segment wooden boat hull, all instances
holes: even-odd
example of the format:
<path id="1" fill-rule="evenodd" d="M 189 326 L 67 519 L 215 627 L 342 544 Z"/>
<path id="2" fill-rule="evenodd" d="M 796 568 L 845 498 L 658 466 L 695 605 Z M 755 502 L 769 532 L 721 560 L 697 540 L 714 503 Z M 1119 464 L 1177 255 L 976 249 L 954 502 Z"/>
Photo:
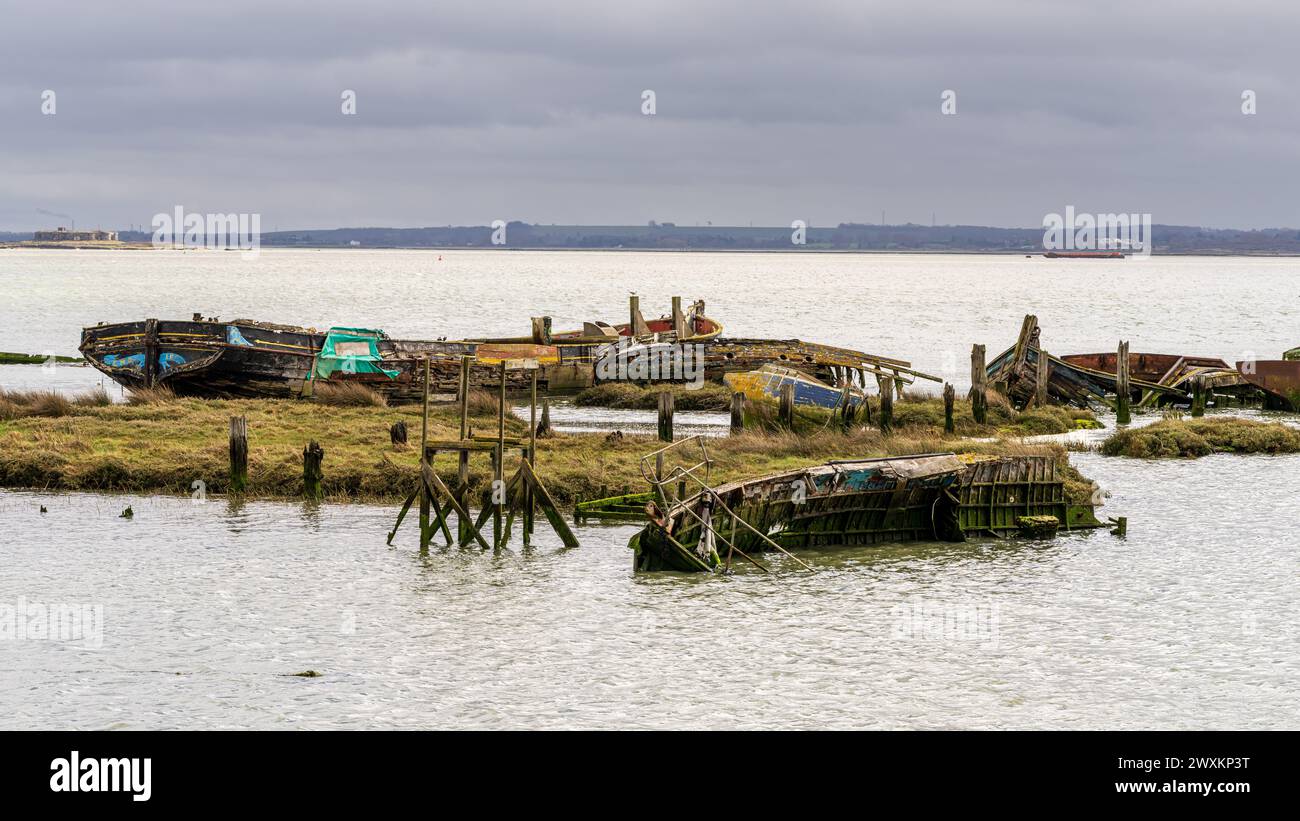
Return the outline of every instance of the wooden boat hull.
<path id="1" fill-rule="evenodd" d="M 308 395 L 321 378 L 313 375 L 328 334 L 312 329 L 246 320 L 229 322 L 195 319 L 187 321 L 151 320 L 99 325 L 83 329 L 81 352 L 93 366 L 129 389 L 166 385 L 179 395 L 212 398 L 290 398 Z M 602 338 L 560 334 L 543 344 L 530 339 L 441 341 L 395 340 L 375 331 L 375 351 L 382 359 L 383 372 L 334 372 L 327 377 L 329 382 L 361 382 L 394 402 L 418 401 L 424 393 L 424 358 L 430 359 L 431 392 L 445 394 L 457 391 L 462 356 L 474 357 L 469 378 L 474 388 L 497 389 L 502 361 L 535 360 L 541 387 L 553 394 L 582 390 L 600 382 L 622 380 L 647 383 L 692 381 L 692 374 L 664 372 L 647 379 L 616 375 L 608 379 L 597 363 L 619 351 L 618 333 Z M 689 346 L 692 362 L 703 361 L 703 379 L 720 383 L 726 373 L 752 369 L 775 362 L 821 377 L 849 383 L 856 377 L 865 384 L 867 373 L 886 373 L 907 383 L 916 377 L 933 378 L 910 369 L 907 362 L 798 340 L 724 339 L 712 336 L 722 326 L 707 317 L 691 315 L 693 337 L 683 344 L 673 341 L 652 343 L 657 346 Z M 507 391 L 527 391 L 532 377 L 530 370 L 508 369 Z"/>
<path id="2" fill-rule="evenodd" d="M 705 506 L 724 539 L 746 554 L 760 553 L 770 547 L 763 537 L 743 527 L 733 527 L 715 511 L 729 510 L 785 550 L 828 549 L 892 542 L 921 541 L 962 541 L 972 535 L 1010 536 L 1021 532 L 1021 517 L 1055 517 L 1065 530 L 1100 527 L 1090 504 L 1070 504 L 1055 459 L 1049 456 L 1001 457 L 965 464 L 951 454 L 929 454 L 920 456 L 840 462 L 727 484 L 713 490 L 717 501 L 707 500 L 705 491 L 675 505 L 666 515 L 650 508 L 651 522 L 631 539 L 635 568 L 644 571 L 715 571 L 721 568 L 729 545 L 710 544 L 700 520 Z"/>
<path id="3" fill-rule="evenodd" d="M 833 387 L 793 369 L 769 366 L 752 371 L 723 374 L 723 382 L 734 391 L 742 393 L 751 400 L 778 400 L 783 385 L 792 385 L 794 404 L 831 409 L 839 408 L 844 399 L 844 389 Z M 862 392 L 856 389 L 850 389 L 855 401 L 861 398 Z"/>
<path id="4" fill-rule="evenodd" d="M 1300 412 L 1300 361 L 1285 359 L 1281 360 L 1265 360 L 1241 361 L 1236 363 L 1236 369 L 1244 381 L 1263 392 L 1266 406 L 1272 409 L 1296 412 Z"/>

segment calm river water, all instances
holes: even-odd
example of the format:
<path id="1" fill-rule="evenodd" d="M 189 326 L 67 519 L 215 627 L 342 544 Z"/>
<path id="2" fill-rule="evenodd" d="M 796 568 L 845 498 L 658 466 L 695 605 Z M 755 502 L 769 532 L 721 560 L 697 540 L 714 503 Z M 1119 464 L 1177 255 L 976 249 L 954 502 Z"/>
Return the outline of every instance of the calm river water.
<path id="1" fill-rule="evenodd" d="M 633 526 L 578 528 L 583 547 L 565 551 L 544 528 L 531 551 L 415 550 L 410 532 L 384 545 L 396 508 L 0 491 L 0 728 L 274 728 L 453 727 L 1300 728 L 1300 595 L 1297 591 L 1300 457 L 1216 456 L 1193 461 L 1147 463 L 1080 452 L 1072 461 L 1111 494 L 1103 513 L 1130 517 L 1126 540 L 1098 531 L 1040 543 L 921 544 L 806 555 L 816 573 L 776 559 L 773 576 L 742 570 L 730 578 L 633 574 L 626 543 Z M 734 334 L 803 337 L 899 356 L 961 383 L 971 342 L 1009 347 L 1026 310 L 1039 314 L 1045 345 L 1060 353 L 1110 348 L 1123 336 L 1137 349 L 1269 358 L 1298 343 L 1295 261 L 1179 258 L 1075 263 L 1020 258 L 828 255 L 452 252 L 266 251 L 256 263 L 219 253 L 0 252 L 0 350 L 73 353 L 82 324 L 135 317 L 244 316 L 313 325 L 371 325 L 405 337 L 525 333 L 528 315 L 552 314 L 561 328 L 592 318 L 622 319 L 627 292 L 638 291 L 648 314 L 673 293 L 703 300 Z M 0 385 L 71 390 L 98 380 L 87 368 L 0 367 Z"/>

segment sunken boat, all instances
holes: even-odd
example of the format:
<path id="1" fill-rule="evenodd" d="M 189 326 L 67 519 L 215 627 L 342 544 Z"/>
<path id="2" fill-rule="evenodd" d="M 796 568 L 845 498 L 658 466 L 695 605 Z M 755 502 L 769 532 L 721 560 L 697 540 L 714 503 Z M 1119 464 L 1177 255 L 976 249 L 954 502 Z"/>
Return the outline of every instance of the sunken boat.
<path id="1" fill-rule="evenodd" d="M 1050 400 L 1080 407 L 1115 396 L 1119 383 L 1117 372 L 1118 352 L 1077 354 L 1055 356 L 1042 349 L 1037 316 L 1027 315 L 1016 345 L 996 357 L 987 367 L 987 382 L 1006 396 L 1014 406 L 1023 410 L 1040 395 L 1039 382 L 1046 378 L 1046 394 Z M 1141 407 L 1189 401 L 1198 382 L 1208 393 L 1239 394 L 1251 389 L 1235 368 L 1222 359 L 1188 355 L 1129 352 L 1127 358 L 1130 401 Z"/>
<path id="2" fill-rule="evenodd" d="M 165 386 L 178 395 L 211 398 L 294 398 L 311 396 L 320 384 L 359 383 L 396 402 L 420 400 L 424 392 L 424 364 L 428 360 L 432 393 L 454 393 L 458 388 L 462 357 L 470 357 L 470 386 L 495 389 L 507 362 L 535 362 L 540 388 L 554 394 L 578 391 L 604 381 L 626 381 L 644 384 L 721 380 L 724 374 L 778 363 L 838 386 L 857 380 L 865 385 L 868 373 L 888 373 L 902 383 L 927 376 L 911 369 L 908 362 L 799 340 L 722 338 L 723 325 L 705 314 L 703 301 L 684 309 L 675 297 L 671 314 L 646 321 L 633 296 L 628 323 L 586 322 L 580 330 L 552 332 L 550 317 L 534 317 L 529 336 L 436 341 L 392 339 L 383 330 L 347 327 L 317 329 L 241 319 L 226 321 L 197 314 L 184 321 L 150 319 L 84 328 L 79 350 L 92 365 L 129 390 Z M 507 388 L 512 391 L 528 390 L 533 370 L 506 368 Z"/>
<path id="3" fill-rule="evenodd" d="M 649 476 L 656 497 L 644 507 L 650 522 L 630 540 L 635 569 L 647 571 L 719 572 L 742 560 L 763 567 L 757 555 L 767 551 L 825 550 L 890 542 L 929 541 L 961 542 L 974 537 L 1006 538 L 1020 535 L 1038 537 L 1058 532 L 1103 527 L 1094 514 L 1094 501 L 1069 498 L 1065 478 L 1054 457 L 1034 455 L 995 457 L 966 462 L 949 452 L 902 457 L 841 461 L 728 483 L 712 488 L 698 478 L 701 464 Z M 684 478 L 697 478 L 698 492 L 680 499 L 672 498 L 672 485 Z"/>

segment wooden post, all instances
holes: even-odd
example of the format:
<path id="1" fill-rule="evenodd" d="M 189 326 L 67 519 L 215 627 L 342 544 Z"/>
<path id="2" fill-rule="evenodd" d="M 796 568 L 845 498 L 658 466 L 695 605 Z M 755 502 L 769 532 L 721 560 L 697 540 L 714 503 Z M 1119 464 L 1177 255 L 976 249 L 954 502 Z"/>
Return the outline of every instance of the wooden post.
<path id="1" fill-rule="evenodd" d="M 896 390 L 897 399 L 901 401 L 904 399 L 904 380 L 894 371 L 893 383 Z"/>
<path id="2" fill-rule="evenodd" d="M 680 341 L 688 336 L 685 317 L 681 305 L 681 296 L 673 296 L 671 313 L 675 337 Z"/>
<path id="3" fill-rule="evenodd" d="M 880 411 L 879 426 L 882 433 L 887 434 L 892 433 L 893 394 L 892 379 L 884 376 L 879 383 Z"/>
<path id="4" fill-rule="evenodd" d="M 158 319 L 147 319 L 144 328 L 144 355 L 145 359 L 144 366 L 144 372 L 146 387 L 151 388 L 156 386 L 158 379 L 159 358 Z"/>
<path id="5" fill-rule="evenodd" d="M 744 427 L 744 421 L 743 414 L 745 398 L 744 394 L 740 392 L 736 392 L 732 394 L 730 410 L 731 411 L 730 424 L 730 432 L 734 434 L 742 432 Z"/>
<path id="6" fill-rule="evenodd" d="M 791 383 L 783 383 L 779 390 L 779 397 L 778 420 L 780 425 L 789 429 L 793 429 L 794 425 L 794 385 Z"/>
<path id="7" fill-rule="evenodd" d="M 1047 352 L 1040 348 L 1037 352 L 1035 390 L 1034 401 L 1036 406 L 1041 407 L 1046 406 L 1048 401 L 1049 359 Z"/>
<path id="8" fill-rule="evenodd" d="M 541 420 L 537 428 L 537 435 L 540 437 L 547 437 L 552 435 L 549 407 L 549 397 L 544 396 L 542 399 L 541 414 Z"/>
<path id="9" fill-rule="evenodd" d="M 248 458 L 247 421 L 245 416 L 231 416 L 229 428 L 230 493 L 241 493 L 246 489 L 248 481 Z"/>
<path id="10" fill-rule="evenodd" d="M 663 391 L 658 394 L 658 437 L 661 441 L 670 442 L 674 441 L 673 425 L 674 405 L 675 407 L 674 396 L 670 391 Z"/>
<path id="11" fill-rule="evenodd" d="M 502 528 L 504 505 L 504 426 L 506 410 L 506 394 L 507 374 L 506 361 L 500 363 L 499 384 L 498 431 L 494 460 L 493 507 L 494 537 L 494 547 L 500 548 L 504 543 Z"/>
<path id="12" fill-rule="evenodd" d="M 972 346 L 971 359 L 971 380 L 972 384 L 970 398 L 974 420 L 979 426 L 987 423 L 987 371 L 985 361 L 986 354 L 985 345 L 977 344 Z"/>
<path id="13" fill-rule="evenodd" d="M 408 428 L 404 420 L 399 420 L 390 427 L 390 437 L 393 445 L 406 445 L 408 441 Z"/>
<path id="14" fill-rule="evenodd" d="M 323 448 L 313 439 L 304 449 L 303 453 L 304 477 L 304 493 L 308 498 L 317 499 L 321 498 L 323 494 L 321 484 L 323 477 L 322 465 L 324 454 Z"/>
<path id="15" fill-rule="evenodd" d="M 1203 417 L 1205 412 L 1207 401 L 1204 378 L 1201 374 L 1193 378 L 1193 389 L 1191 409 L 1191 417 Z"/>
<path id="16" fill-rule="evenodd" d="M 955 391 L 951 383 L 945 383 L 943 394 L 944 406 L 944 430 L 946 434 L 951 435 L 955 433 L 954 411 L 955 397 Z"/>
<path id="17" fill-rule="evenodd" d="M 1128 341 L 1120 341 L 1117 351 L 1116 372 L 1116 424 L 1127 425 L 1131 423 L 1130 403 Z"/>
<path id="18" fill-rule="evenodd" d="M 459 430 L 459 438 L 462 443 L 468 437 L 468 396 L 470 380 L 470 371 L 473 357 L 464 354 L 461 358 L 461 363 L 458 386 L 459 412 L 460 419 Z M 456 498 L 461 510 L 468 511 L 469 496 L 468 491 L 469 452 L 462 448 L 458 454 L 458 478 Z M 458 526 L 458 545 L 467 546 L 473 536 L 472 523 L 458 512 L 457 516 Z"/>
<path id="19" fill-rule="evenodd" d="M 642 336 L 648 333 L 648 328 L 639 308 L 639 296 L 634 294 L 629 297 L 629 310 L 630 314 L 629 331 L 631 335 L 631 339 Z"/>
<path id="20" fill-rule="evenodd" d="M 536 462 L 537 396 L 538 380 L 538 370 L 534 369 L 531 374 L 529 442 L 528 460 L 530 467 L 535 468 Z M 525 547 L 529 546 L 531 535 L 533 531 L 534 509 L 534 500 L 531 486 L 525 483 L 523 488 L 524 496 L 523 503 L 524 507 L 522 528 L 523 532 L 523 542 Z"/>
<path id="21" fill-rule="evenodd" d="M 430 377 L 431 373 L 430 358 L 427 354 L 424 361 L 424 376 L 420 462 L 422 475 L 425 467 L 428 463 L 428 454 L 427 450 L 430 391 Z M 427 550 L 432 536 L 430 524 L 431 500 L 422 480 L 419 491 L 419 514 L 420 548 L 422 552 Z"/>

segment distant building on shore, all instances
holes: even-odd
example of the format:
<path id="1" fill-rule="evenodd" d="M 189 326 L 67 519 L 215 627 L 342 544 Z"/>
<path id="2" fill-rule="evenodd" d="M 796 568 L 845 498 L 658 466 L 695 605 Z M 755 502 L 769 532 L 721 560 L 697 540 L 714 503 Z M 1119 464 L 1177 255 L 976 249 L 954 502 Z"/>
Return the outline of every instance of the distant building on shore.
<path id="1" fill-rule="evenodd" d="M 119 241 L 118 232 L 100 230 L 82 231 L 70 230 L 64 227 L 59 227 L 52 231 L 35 231 L 34 240 L 38 242 L 89 241 Z"/>

